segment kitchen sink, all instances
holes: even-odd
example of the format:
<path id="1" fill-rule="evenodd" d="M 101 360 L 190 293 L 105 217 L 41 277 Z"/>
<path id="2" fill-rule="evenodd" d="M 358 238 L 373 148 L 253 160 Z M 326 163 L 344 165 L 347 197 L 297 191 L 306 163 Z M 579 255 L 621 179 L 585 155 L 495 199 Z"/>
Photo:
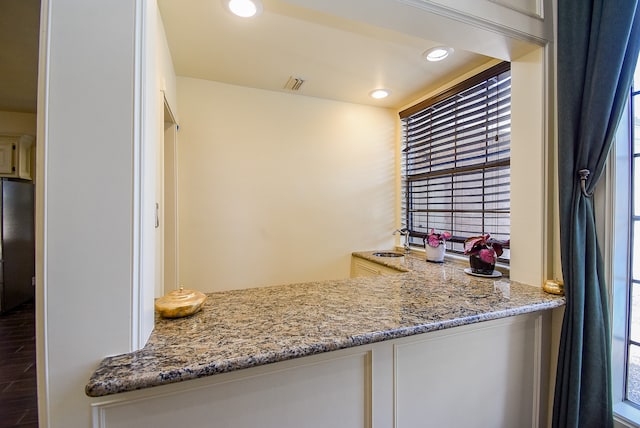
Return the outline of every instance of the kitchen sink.
<path id="1" fill-rule="evenodd" d="M 373 256 L 382 257 L 403 257 L 404 255 L 405 254 L 394 252 L 377 252 L 373 253 Z"/>

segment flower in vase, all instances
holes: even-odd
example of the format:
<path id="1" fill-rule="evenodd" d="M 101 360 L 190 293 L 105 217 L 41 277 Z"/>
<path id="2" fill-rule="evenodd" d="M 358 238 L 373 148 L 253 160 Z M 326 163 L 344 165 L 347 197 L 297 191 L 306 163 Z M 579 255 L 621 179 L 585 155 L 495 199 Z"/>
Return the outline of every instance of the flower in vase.
<path id="1" fill-rule="evenodd" d="M 447 239 L 451 238 L 451 234 L 449 232 L 435 233 L 435 231 L 432 227 L 431 231 L 425 239 L 426 243 L 430 246 L 436 248 L 440 245 L 444 243 Z"/>
<path id="2" fill-rule="evenodd" d="M 484 262 L 488 264 L 495 264 L 499 256 L 503 254 L 503 247 L 508 245 L 510 241 L 501 242 L 494 240 L 489 240 L 490 234 L 467 238 L 464 243 L 464 255 L 476 255 Z"/>
<path id="3" fill-rule="evenodd" d="M 486 249 L 481 249 L 478 254 L 479 258 L 486 263 L 491 264 L 495 264 L 496 260 L 497 262 L 497 257 L 496 253 L 493 249 L 489 249 L 485 248 Z"/>

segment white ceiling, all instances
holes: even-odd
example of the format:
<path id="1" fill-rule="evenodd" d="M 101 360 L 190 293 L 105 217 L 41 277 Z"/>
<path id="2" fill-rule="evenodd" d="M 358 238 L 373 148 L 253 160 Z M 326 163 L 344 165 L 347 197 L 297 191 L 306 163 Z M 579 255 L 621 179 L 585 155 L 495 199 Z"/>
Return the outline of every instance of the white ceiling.
<path id="1" fill-rule="evenodd" d="M 263 0 L 264 10 L 257 18 L 239 18 L 227 11 L 222 0 L 158 0 L 177 76 L 178 75 L 276 91 L 287 91 L 283 88 L 290 76 L 302 78 L 305 82 L 297 94 L 392 108 L 398 108 L 417 99 L 426 92 L 490 60 L 489 57 L 456 49 L 450 59 L 432 64 L 421 57 L 423 52 L 442 43 L 434 41 L 304 8 L 283 0 Z M 381 87 L 391 89 L 391 96 L 383 100 L 374 100 L 368 95 L 371 90 Z"/>
<path id="2" fill-rule="evenodd" d="M 40 0 L 0 0 L 0 110 L 35 113 L 36 109 L 39 22 Z"/>
<path id="3" fill-rule="evenodd" d="M 437 63 L 428 63 L 422 57 L 423 51 L 442 43 L 438 40 L 427 40 L 422 34 L 446 34 L 449 39 L 478 40 L 474 34 L 447 31 L 447 23 L 441 20 L 424 24 L 418 10 L 406 10 L 387 21 L 395 25 L 395 29 L 378 26 L 310 9 L 307 5 L 326 9 L 351 6 L 355 9 L 354 16 L 362 16 L 363 0 L 336 1 L 318 0 L 263 0 L 264 12 L 254 20 L 235 17 L 224 8 L 222 0 L 158 0 L 176 71 L 180 75 L 270 90 L 281 91 L 290 76 L 302 78 L 305 82 L 297 93 L 304 95 L 393 108 L 405 106 L 427 92 L 488 61 L 488 57 L 457 48 L 450 59 Z M 40 0 L 0 0 L 0 7 L 0 106 L 0 110 L 27 112 L 36 112 L 39 20 Z M 377 21 L 385 21 L 389 12 L 370 0 L 363 3 L 372 6 L 365 10 L 367 17 L 379 10 Z M 381 87 L 389 88 L 393 94 L 385 100 L 373 100 L 368 95 L 371 90 Z M 483 40 L 477 51 L 485 51 L 487 43 Z M 393 7 L 401 3 L 387 2 L 384 7 Z M 501 49 L 506 52 L 510 47 L 505 44 Z M 496 55 L 505 57 L 498 48 Z"/>

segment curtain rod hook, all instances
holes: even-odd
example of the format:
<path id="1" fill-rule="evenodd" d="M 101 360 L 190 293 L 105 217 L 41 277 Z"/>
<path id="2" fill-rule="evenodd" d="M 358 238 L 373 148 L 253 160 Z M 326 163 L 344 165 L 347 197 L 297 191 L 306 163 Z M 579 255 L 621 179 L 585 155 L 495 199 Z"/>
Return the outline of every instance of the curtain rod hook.
<path id="1" fill-rule="evenodd" d="M 586 181 L 590 174 L 590 170 L 588 169 L 582 169 L 578 171 L 579 178 L 581 182 L 581 189 L 582 193 L 585 197 L 590 198 L 593 194 L 593 192 L 589 194 L 586 190 Z"/>

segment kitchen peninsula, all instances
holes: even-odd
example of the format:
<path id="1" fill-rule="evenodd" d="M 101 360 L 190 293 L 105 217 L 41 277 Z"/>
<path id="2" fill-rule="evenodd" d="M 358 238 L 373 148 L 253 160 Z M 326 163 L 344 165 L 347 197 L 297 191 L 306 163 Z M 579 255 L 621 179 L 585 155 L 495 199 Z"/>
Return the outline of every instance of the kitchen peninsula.
<path id="1" fill-rule="evenodd" d="M 324 415 L 329 410 L 347 423 L 330 426 L 386 426 L 391 417 L 401 427 L 428 414 L 431 421 L 441 418 L 430 407 L 446 409 L 443 399 L 450 405 L 463 398 L 491 394 L 493 398 L 472 418 L 495 418 L 519 425 L 545 418 L 550 347 L 551 310 L 563 306 L 565 300 L 534 287 L 500 278 L 479 278 L 464 274 L 464 265 L 452 262 L 433 265 L 414 255 L 395 258 L 377 257 L 371 252 L 353 253 L 354 262 L 378 263 L 398 273 L 331 281 L 314 282 L 210 293 L 201 313 L 181 319 L 157 319 L 155 330 L 146 346 L 141 351 L 104 358 L 85 388 L 88 396 L 101 398 L 94 402 L 95 426 L 118 426 L 134 413 L 145 423 L 165 424 L 184 409 L 195 424 L 214 417 L 221 421 L 220 426 L 248 426 L 257 421 L 281 421 L 284 414 Z M 250 414 L 238 410 L 247 400 L 252 401 Z M 300 426 L 323 426 L 322 420 Z M 282 400 L 272 397 L 281 388 Z M 456 416 L 446 411 L 449 423 Z M 484 390 L 477 390 L 477 384 L 486 383 Z"/>

